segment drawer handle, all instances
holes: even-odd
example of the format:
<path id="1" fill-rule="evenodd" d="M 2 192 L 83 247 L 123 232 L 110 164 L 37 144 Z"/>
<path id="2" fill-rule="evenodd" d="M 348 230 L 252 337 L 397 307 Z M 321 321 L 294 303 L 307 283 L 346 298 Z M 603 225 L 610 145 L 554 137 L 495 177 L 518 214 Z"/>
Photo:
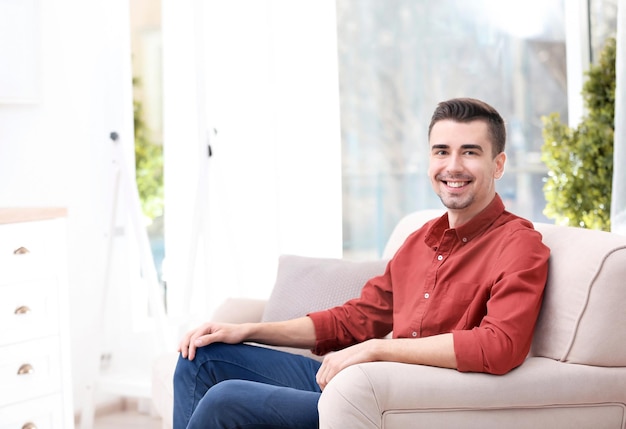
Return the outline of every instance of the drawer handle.
<path id="1" fill-rule="evenodd" d="M 34 367 L 30 364 L 22 364 L 18 370 L 17 374 L 20 375 L 26 375 L 34 373 Z"/>
<path id="2" fill-rule="evenodd" d="M 22 429 L 37 429 L 37 425 L 31 422 L 26 422 L 22 427 Z"/>
<path id="3" fill-rule="evenodd" d="M 21 255 L 30 253 L 30 252 L 27 248 L 23 247 L 19 247 L 19 248 L 13 251 L 14 255 Z"/>
<path id="4" fill-rule="evenodd" d="M 28 314 L 32 311 L 31 310 L 28 306 L 21 306 L 17 308 L 16 308 L 14 312 L 15 315 L 23 315 Z"/>

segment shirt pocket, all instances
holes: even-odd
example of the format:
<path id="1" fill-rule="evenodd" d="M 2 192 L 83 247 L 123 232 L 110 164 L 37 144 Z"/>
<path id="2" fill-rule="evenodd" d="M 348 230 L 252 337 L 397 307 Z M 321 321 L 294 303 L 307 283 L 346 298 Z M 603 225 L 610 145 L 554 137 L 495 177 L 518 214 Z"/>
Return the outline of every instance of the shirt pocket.
<path id="1" fill-rule="evenodd" d="M 450 282 L 438 285 L 433 294 L 435 299 L 431 308 L 433 311 L 433 329 L 441 333 L 449 332 L 453 330 L 459 330 L 470 329 L 478 325 L 478 324 L 486 312 L 487 292 L 479 283 L 455 282 Z"/>

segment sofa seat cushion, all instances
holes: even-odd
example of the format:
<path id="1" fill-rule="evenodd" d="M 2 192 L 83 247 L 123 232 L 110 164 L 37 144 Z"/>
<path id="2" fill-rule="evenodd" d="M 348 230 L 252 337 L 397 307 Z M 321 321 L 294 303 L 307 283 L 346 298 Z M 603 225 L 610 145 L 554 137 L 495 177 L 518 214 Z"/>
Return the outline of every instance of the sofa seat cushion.
<path id="1" fill-rule="evenodd" d="M 626 328 L 626 312 L 619 303 L 626 303 L 626 237 L 601 231 L 537 223 L 535 227 L 543 234 L 543 241 L 551 250 L 548 278 L 543 305 L 537 324 L 531 354 L 535 356 L 543 356 L 564 362 L 602 366 L 626 366 Z"/>

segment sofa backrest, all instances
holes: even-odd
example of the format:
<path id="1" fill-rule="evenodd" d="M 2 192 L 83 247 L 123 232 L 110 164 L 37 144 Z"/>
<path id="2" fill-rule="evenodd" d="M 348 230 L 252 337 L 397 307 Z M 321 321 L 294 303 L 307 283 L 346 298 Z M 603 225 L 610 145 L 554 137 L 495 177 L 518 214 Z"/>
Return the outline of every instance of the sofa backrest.
<path id="1" fill-rule="evenodd" d="M 382 258 L 385 259 L 389 259 L 393 257 L 396 252 L 404 242 L 409 235 L 424 225 L 428 221 L 441 216 L 445 213 L 445 209 L 428 209 L 414 212 L 403 217 L 396 225 L 389 238 L 383 251 Z"/>
<path id="2" fill-rule="evenodd" d="M 543 241 L 551 250 L 548 279 L 542 309 L 538 320 L 530 355 L 547 357 L 565 362 L 601 366 L 626 366 L 626 271 L 626 237 L 602 231 L 538 223 L 534 226 L 543 236 Z"/>
<path id="3" fill-rule="evenodd" d="M 606 232 L 579 228 L 560 226 L 544 223 L 535 223 L 536 229 L 542 234 L 544 243 L 551 249 L 549 273 L 542 310 L 539 316 L 530 355 L 546 357 L 565 362 L 601 366 L 626 366 L 626 273 L 626 237 Z M 412 213 L 401 219 L 392 233 L 382 256 L 390 259 L 406 237 L 429 220 L 442 214 L 444 210 L 425 210 Z"/>

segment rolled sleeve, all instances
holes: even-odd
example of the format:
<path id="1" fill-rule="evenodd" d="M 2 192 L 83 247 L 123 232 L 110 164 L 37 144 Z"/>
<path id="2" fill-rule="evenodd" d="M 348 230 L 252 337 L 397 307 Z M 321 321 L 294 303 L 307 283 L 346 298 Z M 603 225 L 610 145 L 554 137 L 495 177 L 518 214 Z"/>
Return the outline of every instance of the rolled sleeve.
<path id="1" fill-rule="evenodd" d="M 473 332 L 468 330 L 458 330 L 453 332 L 453 336 L 454 350 L 457 362 L 457 369 L 462 372 L 484 372 L 484 360 L 481 347 L 479 347 Z"/>
<path id="2" fill-rule="evenodd" d="M 393 321 L 392 316 L 392 295 L 390 291 L 391 285 L 389 278 L 389 270 L 388 267 L 384 275 L 374 277 L 367 281 L 362 290 L 359 298 L 350 300 L 342 305 L 324 311 L 312 312 L 306 315 L 313 321 L 316 337 L 316 345 L 311 351 L 319 356 L 332 351 L 338 350 L 371 338 L 384 336 L 391 330 Z"/>
<path id="3" fill-rule="evenodd" d="M 315 330 L 316 339 L 315 346 L 311 351 L 317 355 L 323 355 L 333 350 L 338 346 L 337 342 L 336 327 L 335 319 L 330 311 L 324 311 L 314 312 L 307 315 L 313 322 Z"/>

